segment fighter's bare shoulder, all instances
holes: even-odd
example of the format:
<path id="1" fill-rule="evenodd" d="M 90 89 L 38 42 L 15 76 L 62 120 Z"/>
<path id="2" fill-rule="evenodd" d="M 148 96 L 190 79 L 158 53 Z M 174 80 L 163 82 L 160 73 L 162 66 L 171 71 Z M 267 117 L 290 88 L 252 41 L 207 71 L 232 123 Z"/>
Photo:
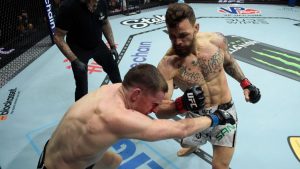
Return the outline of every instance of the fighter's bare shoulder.
<path id="1" fill-rule="evenodd" d="M 226 46 L 227 46 L 227 40 L 224 34 L 219 32 L 214 32 L 213 37 L 211 41 L 213 43 L 217 46 L 223 48 Z"/>
<path id="2" fill-rule="evenodd" d="M 197 37 L 199 40 L 204 39 L 208 40 L 213 44 L 219 46 L 223 46 L 226 42 L 226 37 L 224 36 L 225 35 L 219 32 L 199 32 L 197 35 Z"/>
<path id="3" fill-rule="evenodd" d="M 171 47 L 166 53 L 159 63 L 158 65 L 158 69 L 166 79 L 168 79 L 173 78 L 177 71 L 180 65 L 179 56 L 175 54 L 174 50 Z"/>
<path id="4" fill-rule="evenodd" d="M 164 57 L 162 59 L 160 63 L 161 64 L 163 65 L 161 66 L 168 66 L 166 67 L 170 66 L 174 68 L 177 68 L 178 67 L 178 63 L 179 57 L 175 52 L 173 49 L 174 48 L 170 48 L 166 53 Z"/>

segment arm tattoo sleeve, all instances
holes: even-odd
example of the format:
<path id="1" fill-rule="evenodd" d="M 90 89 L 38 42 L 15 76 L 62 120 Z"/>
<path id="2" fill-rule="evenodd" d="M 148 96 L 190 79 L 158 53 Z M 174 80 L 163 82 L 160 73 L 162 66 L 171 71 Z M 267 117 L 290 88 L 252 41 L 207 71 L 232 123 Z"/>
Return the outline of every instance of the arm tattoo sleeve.
<path id="1" fill-rule="evenodd" d="M 245 77 L 245 76 L 241 69 L 236 60 L 229 52 L 228 47 L 228 43 L 226 38 L 223 34 L 219 33 L 217 35 L 221 37 L 223 41 L 221 47 L 224 51 L 224 69 L 226 73 L 235 79 L 239 82 L 241 82 Z"/>
<path id="2" fill-rule="evenodd" d="M 230 55 L 231 56 L 231 60 L 233 61 L 229 62 L 229 64 L 224 64 L 224 68 L 226 73 L 235 79 L 239 82 L 241 82 L 245 77 L 245 76 L 242 71 L 240 67 L 237 63 L 235 59 Z"/>

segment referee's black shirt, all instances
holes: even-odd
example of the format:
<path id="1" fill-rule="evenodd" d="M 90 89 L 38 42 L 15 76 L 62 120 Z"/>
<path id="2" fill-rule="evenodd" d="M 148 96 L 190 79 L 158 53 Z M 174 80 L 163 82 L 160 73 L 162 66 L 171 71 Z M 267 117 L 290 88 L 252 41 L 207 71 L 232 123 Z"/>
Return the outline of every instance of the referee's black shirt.
<path id="1" fill-rule="evenodd" d="M 67 34 L 66 40 L 69 45 L 75 44 L 82 48 L 87 50 L 96 48 L 100 43 L 102 36 L 102 28 L 103 20 L 107 19 L 107 4 L 105 0 L 99 0 L 100 6 L 100 12 L 96 13 L 91 13 L 88 9 L 87 5 L 79 0 L 64 0 L 60 7 L 58 14 L 56 18 L 56 27 L 60 28 L 60 29 L 68 31 Z"/>

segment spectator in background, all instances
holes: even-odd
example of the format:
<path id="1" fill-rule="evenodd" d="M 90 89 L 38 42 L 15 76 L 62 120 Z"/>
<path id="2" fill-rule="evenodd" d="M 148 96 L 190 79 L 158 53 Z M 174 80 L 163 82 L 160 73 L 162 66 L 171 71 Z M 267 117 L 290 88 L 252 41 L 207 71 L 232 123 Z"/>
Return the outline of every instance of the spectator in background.
<path id="1" fill-rule="evenodd" d="M 33 30 L 33 25 L 34 24 L 30 23 L 28 15 L 29 14 L 25 11 L 27 10 L 22 10 L 20 15 L 17 16 L 18 19 L 17 20 L 18 22 L 17 29 L 20 33 L 22 35 L 26 34 L 30 31 Z"/>

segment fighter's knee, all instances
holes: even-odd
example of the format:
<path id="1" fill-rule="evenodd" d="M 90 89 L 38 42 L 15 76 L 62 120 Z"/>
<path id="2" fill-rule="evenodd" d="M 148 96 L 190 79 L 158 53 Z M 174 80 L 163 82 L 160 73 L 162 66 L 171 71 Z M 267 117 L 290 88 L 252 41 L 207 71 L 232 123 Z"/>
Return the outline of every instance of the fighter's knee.
<path id="1" fill-rule="evenodd" d="M 114 158 L 115 163 L 114 161 L 114 163 L 118 166 L 120 165 L 123 159 L 122 158 L 120 155 L 116 155 Z"/>
<path id="2" fill-rule="evenodd" d="M 114 155 L 110 157 L 110 158 L 105 161 L 106 165 L 105 163 L 106 166 L 111 166 L 108 168 L 116 168 L 120 165 L 122 161 L 122 157 L 120 155 L 116 154 L 114 154 Z"/>

